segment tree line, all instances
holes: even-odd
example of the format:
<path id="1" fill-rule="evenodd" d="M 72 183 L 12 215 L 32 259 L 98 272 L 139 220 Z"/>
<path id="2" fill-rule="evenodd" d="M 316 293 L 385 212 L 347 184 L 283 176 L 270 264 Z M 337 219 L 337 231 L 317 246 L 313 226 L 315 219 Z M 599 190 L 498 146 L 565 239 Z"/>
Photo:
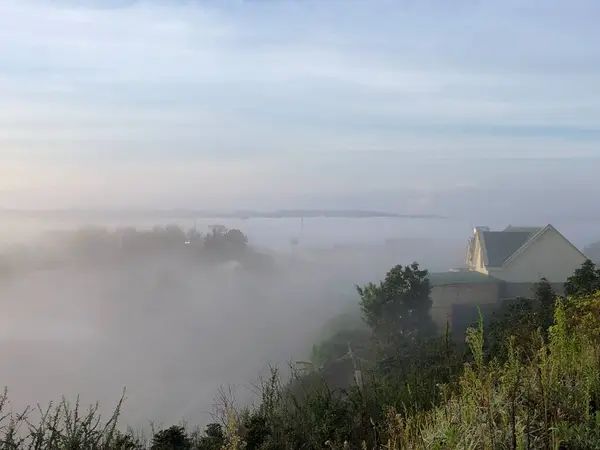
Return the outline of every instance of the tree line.
<path id="1" fill-rule="evenodd" d="M 230 229 L 222 225 L 214 225 L 205 233 L 198 231 L 196 227 L 185 229 L 177 225 L 165 225 L 145 230 L 131 227 L 119 228 L 112 230 L 100 227 L 83 227 L 77 230 L 51 233 L 28 245 L 13 245 L 0 251 L 0 276 L 14 275 L 34 269 L 57 268 L 74 264 L 79 265 L 99 265 L 125 261 L 135 261 L 150 257 L 173 256 L 187 259 L 186 261 L 212 264 L 233 259 L 247 261 L 257 266 L 269 263 L 269 258 L 253 249 L 248 243 L 248 237 L 238 229 Z"/>

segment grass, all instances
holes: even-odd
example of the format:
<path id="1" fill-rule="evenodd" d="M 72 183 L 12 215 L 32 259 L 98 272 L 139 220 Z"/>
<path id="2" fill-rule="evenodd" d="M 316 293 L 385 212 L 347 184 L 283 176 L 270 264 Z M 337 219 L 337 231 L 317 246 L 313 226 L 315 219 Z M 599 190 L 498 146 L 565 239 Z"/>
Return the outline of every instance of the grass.
<path id="1" fill-rule="evenodd" d="M 11 409 L 6 388 L 0 398 L 0 449 L 25 449 L 29 450 L 56 449 L 109 449 L 124 448 L 118 445 L 125 439 L 125 435 L 117 430 L 118 419 L 124 397 L 120 400 L 111 416 L 104 422 L 98 412 L 98 405 L 93 405 L 83 412 L 80 406 L 79 399 L 72 405 L 65 399 L 55 405 L 51 404 L 44 409 L 39 405 L 35 408 L 28 407 L 21 412 L 16 413 Z M 35 421 L 31 418 L 38 415 Z"/>
<path id="2" fill-rule="evenodd" d="M 600 299 L 599 294 L 586 299 L 571 299 L 559 303 L 555 315 L 555 322 L 550 329 L 548 342 L 544 341 L 541 331 L 537 332 L 537 347 L 524 353 L 514 338 L 510 338 L 508 358 L 502 365 L 496 360 L 485 361 L 483 347 L 483 326 L 468 331 L 467 339 L 474 361 L 466 365 L 455 392 L 449 395 L 443 403 L 429 412 L 411 417 L 405 422 L 400 415 L 387 422 L 393 425 L 390 431 L 391 448 L 400 449 L 600 449 L 600 413 L 598 409 L 600 365 L 597 337 L 589 325 L 600 325 L 590 320 L 591 309 L 597 309 Z M 571 314 L 585 302 L 589 305 L 578 318 Z"/>

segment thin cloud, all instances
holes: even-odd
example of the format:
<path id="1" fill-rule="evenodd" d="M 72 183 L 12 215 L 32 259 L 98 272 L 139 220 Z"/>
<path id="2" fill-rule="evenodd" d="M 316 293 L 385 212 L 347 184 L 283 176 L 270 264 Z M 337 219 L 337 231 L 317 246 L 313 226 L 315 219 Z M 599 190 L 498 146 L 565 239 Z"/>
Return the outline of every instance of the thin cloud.
<path id="1" fill-rule="evenodd" d="M 225 164 L 245 165 L 249 174 L 262 164 L 261 185 L 278 184 L 280 191 L 306 190 L 305 175 L 281 177 L 293 167 L 311 165 L 323 178 L 311 181 L 315 189 L 332 185 L 326 174 L 326 153 L 353 155 L 356 151 L 392 152 L 412 158 L 442 157 L 504 157 L 508 154 L 537 157 L 569 151 L 574 156 L 592 156 L 600 139 L 600 90 L 596 81 L 600 71 L 597 28 L 598 6 L 589 2 L 463 2 L 349 2 L 235 2 L 214 4 L 199 2 L 65 2 L 10 0 L 0 3 L 0 159 L 30 164 L 34 174 L 39 164 L 78 164 L 79 173 L 94 173 L 97 164 L 119 164 L 131 171 L 136 164 L 161 164 L 166 178 L 178 176 L 176 165 L 183 160 L 193 168 L 213 167 L 230 186 L 242 186 Z M 362 180 L 368 185 L 381 182 L 375 171 Z M 337 177 L 350 178 L 353 169 L 349 163 Z M 190 197 L 191 184 L 182 183 L 180 195 Z M 44 191 L 43 177 L 31 182 Z"/>

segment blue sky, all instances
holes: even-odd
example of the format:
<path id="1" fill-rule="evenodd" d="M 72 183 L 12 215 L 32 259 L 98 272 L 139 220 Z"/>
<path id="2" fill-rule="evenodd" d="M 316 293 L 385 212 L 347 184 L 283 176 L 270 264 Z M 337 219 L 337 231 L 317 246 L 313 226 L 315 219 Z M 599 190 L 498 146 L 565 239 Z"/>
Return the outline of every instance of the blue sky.
<path id="1" fill-rule="evenodd" d="M 138 1 L 2 0 L 0 10 L 0 206 L 196 206 L 201 207 L 284 206 L 299 198 L 339 197 L 370 192 L 418 192 L 422 195 L 512 181 L 539 186 L 549 168 L 548 158 L 563 157 L 561 188 L 595 182 L 595 173 L 584 172 L 600 154 L 600 3 L 593 0 L 487 0 L 430 1 L 370 0 Z"/>

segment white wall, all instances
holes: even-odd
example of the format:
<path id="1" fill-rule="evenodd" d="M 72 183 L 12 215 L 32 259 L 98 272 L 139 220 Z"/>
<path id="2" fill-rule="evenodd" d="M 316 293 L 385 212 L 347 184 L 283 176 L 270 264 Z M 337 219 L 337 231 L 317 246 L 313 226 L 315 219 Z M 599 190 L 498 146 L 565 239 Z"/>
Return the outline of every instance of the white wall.
<path id="1" fill-rule="evenodd" d="M 543 277 L 547 278 L 550 282 L 559 283 L 564 282 L 587 259 L 558 233 L 553 229 L 549 229 L 534 242 L 514 260 L 509 263 L 504 269 L 497 270 L 489 269 L 489 274 L 509 282 L 536 282 Z"/>
<path id="2" fill-rule="evenodd" d="M 475 254 L 474 263 L 474 267 L 471 269 L 481 273 L 488 274 L 488 270 L 486 268 L 484 263 L 483 258 L 482 250 L 478 233 L 476 232 L 474 242 L 475 240 L 474 248 Z"/>

